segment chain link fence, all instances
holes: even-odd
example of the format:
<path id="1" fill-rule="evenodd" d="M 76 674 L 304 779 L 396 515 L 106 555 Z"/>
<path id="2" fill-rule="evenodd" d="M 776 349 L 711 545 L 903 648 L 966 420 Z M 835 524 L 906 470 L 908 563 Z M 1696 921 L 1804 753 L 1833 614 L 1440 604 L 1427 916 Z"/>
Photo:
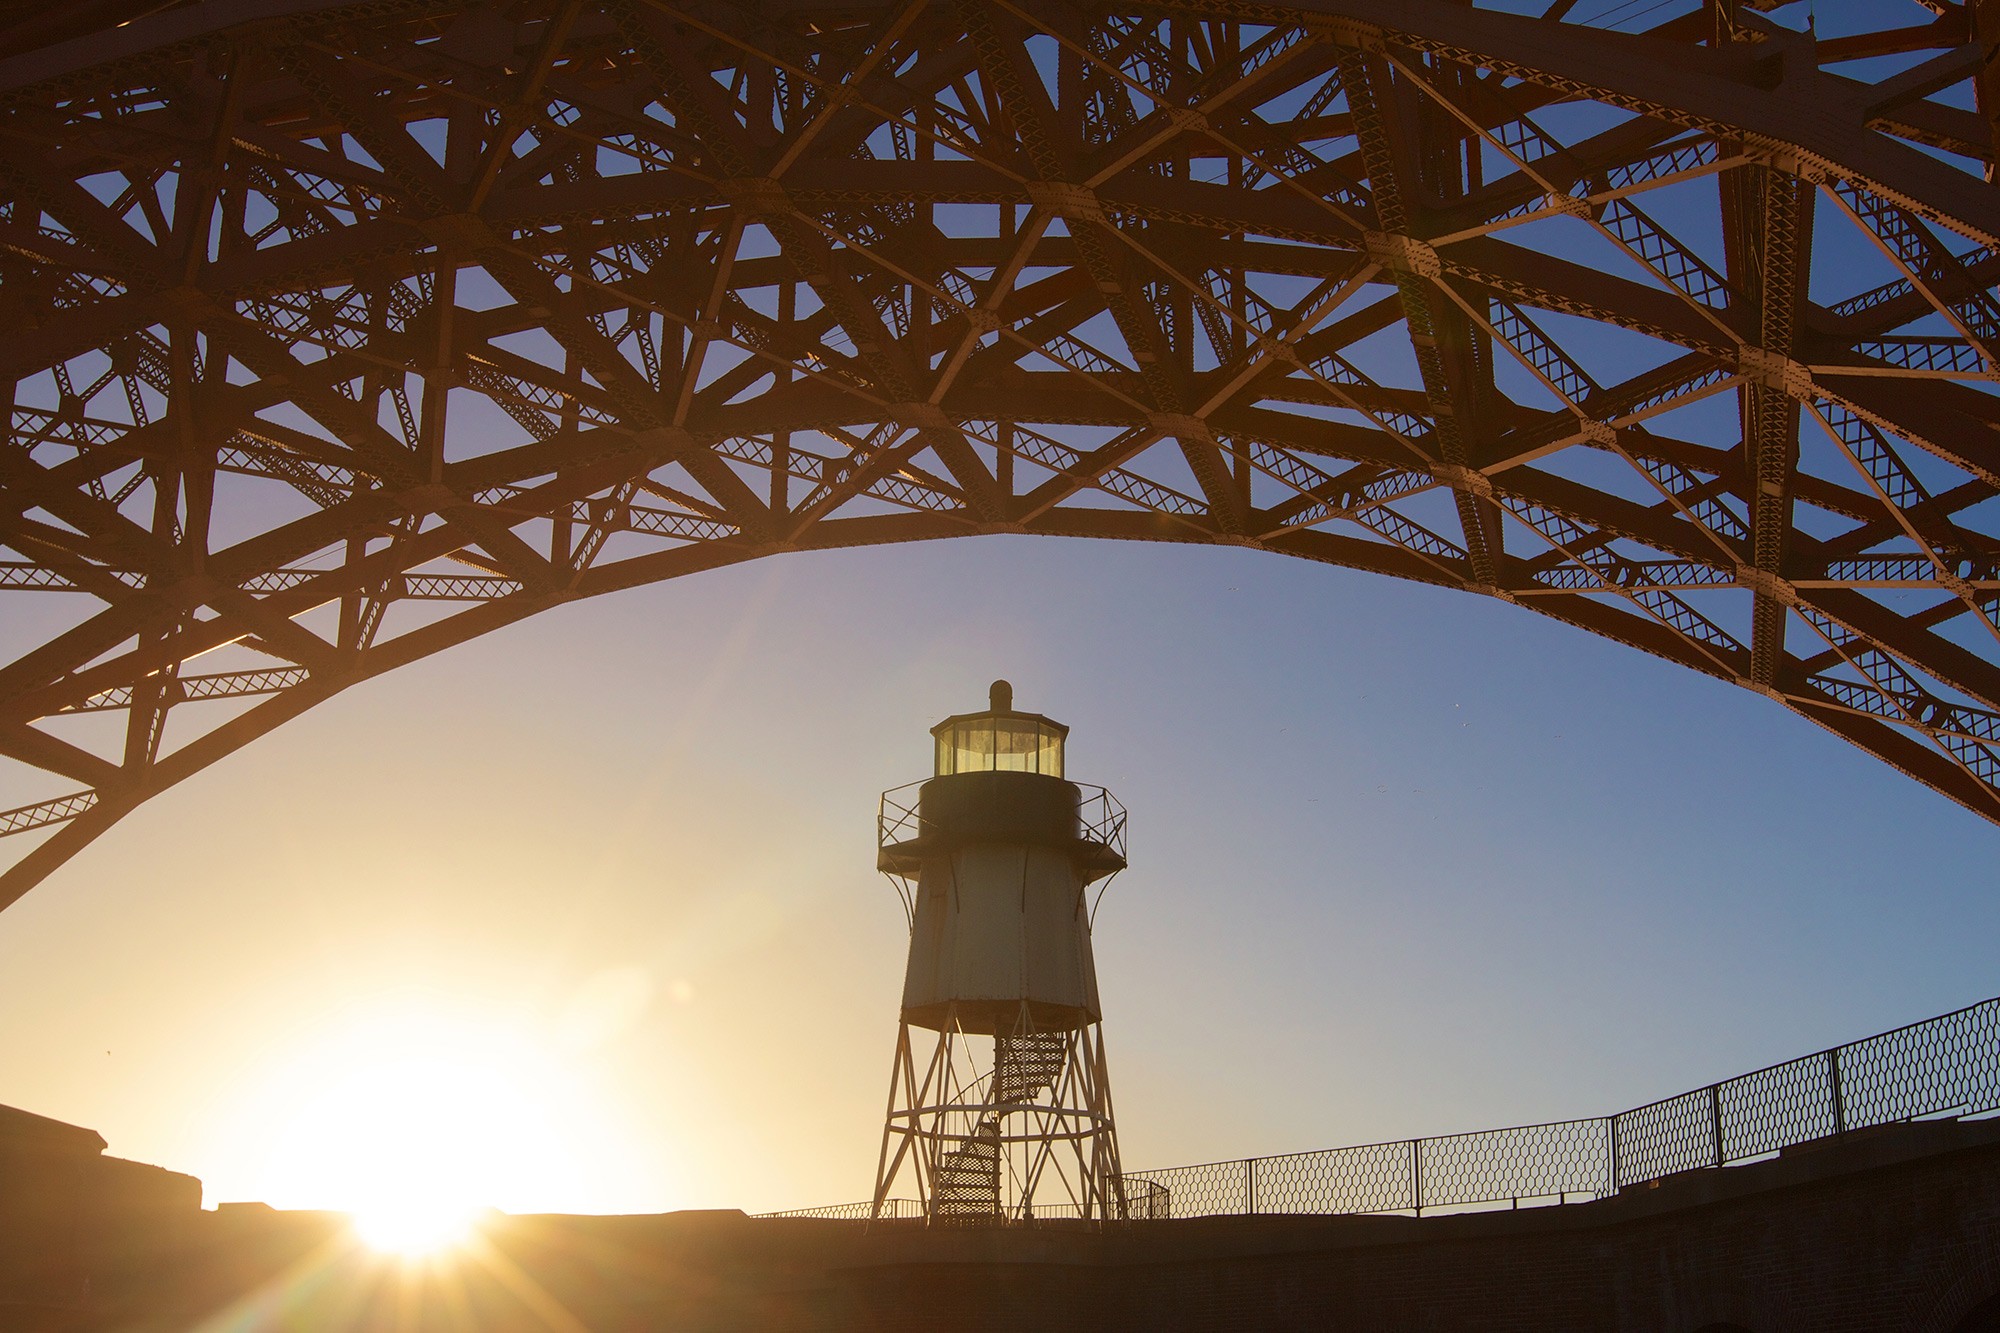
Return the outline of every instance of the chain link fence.
<path id="1" fill-rule="evenodd" d="M 1129 1173 L 1124 1178 L 1130 1218 L 1155 1218 L 1215 1215 L 1409 1213 L 1601 1198 L 1632 1184 L 1766 1156 L 1790 1146 L 1862 1128 L 1925 1118 L 1974 1116 L 2000 1110 L 2000 997 L 1967 1008 L 1642 1106 L 1613 1116 Z M 869 1204 L 857 1203 L 767 1215 L 867 1220 Z M 920 1203 L 888 1200 L 881 1215 L 889 1220 L 922 1220 Z M 1036 1208 L 1036 1221 L 1074 1219 L 1076 1208 Z"/>
<path id="2" fill-rule="evenodd" d="M 1614 1116 L 1149 1171 L 1134 1175 L 1165 1187 L 1171 1199 L 1167 1215 L 1402 1213 L 1605 1197 L 1626 1186 L 1683 1172 L 1766 1156 L 1790 1146 L 1862 1128 L 1929 1117 L 1972 1116 L 2000 1110 L 2000 997 L 1968 1008 L 1652 1103 Z"/>

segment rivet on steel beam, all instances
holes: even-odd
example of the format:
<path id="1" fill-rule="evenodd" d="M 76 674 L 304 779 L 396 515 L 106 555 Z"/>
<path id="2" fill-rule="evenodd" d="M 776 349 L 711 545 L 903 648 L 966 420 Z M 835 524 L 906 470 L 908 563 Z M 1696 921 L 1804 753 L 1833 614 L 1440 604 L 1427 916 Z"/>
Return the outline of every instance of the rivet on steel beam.
<path id="1" fill-rule="evenodd" d="M 1368 231 L 1363 235 L 1369 255 L 1377 262 L 1394 271 L 1435 278 L 1442 274 L 1442 265 L 1434 248 L 1424 241 L 1403 233 Z"/>
<path id="2" fill-rule="evenodd" d="M 1212 441 L 1213 437 L 1207 424 L 1199 418 L 1188 414 L 1168 413 L 1154 413 L 1149 415 L 1149 422 L 1154 429 L 1165 435 L 1186 439 Z"/>
<path id="3" fill-rule="evenodd" d="M 1491 500 L 1495 493 L 1492 479 L 1478 470 L 1450 463 L 1439 462 L 1430 465 L 1429 470 L 1436 478 L 1454 489 L 1469 492 Z"/>
<path id="4" fill-rule="evenodd" d="M 1102 207 L 1093 191 L 1084 186 L 1060 182 L 1030 181 L 1025 183 L 1026 191 L 1031 201 L 1040 208 L 1063 215 L 1068 218 L 1085 220 L 1101 224 L 1106 221 Z"/>
<path id="5" fill-rule="evenodd" d="M 762 177 L 735 177 L 717 180 L 714 185 L 718 193 L 735 206 L 746 211 L 762 214 L 789 212 L 789 199 L 783 186 L 777 181 Z"/>
<path id="6" fill-rule="evenodd" d="M 1741 585 L 1786 605 L 1796 604 L 1798 600 L 1797 590 L 1791 582 L 1778 575 L 1746 563 L 1738 565 L 1735 572 L 1737 582 Z"/>
<path id="7" fill-rule="evenodd" d="M 1810 368 L 1782 354 L 1751 345 L 1740 348 L 1738 356 L 1739 367 L 1745 376 L 1795 396 L 1808 396 L 1813 392 L 1814 384 Z"/>

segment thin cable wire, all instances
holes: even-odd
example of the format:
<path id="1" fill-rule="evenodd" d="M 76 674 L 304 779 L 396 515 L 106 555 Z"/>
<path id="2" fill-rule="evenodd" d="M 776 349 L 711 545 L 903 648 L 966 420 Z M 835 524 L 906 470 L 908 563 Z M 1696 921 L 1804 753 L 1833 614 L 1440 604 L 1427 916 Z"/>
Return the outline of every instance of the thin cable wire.
<path id="1" fill-rule="evenodd" d="M 1646 9 L 1619 21 L 1620 25 L 1628 24 L 1670 4 L 1675 0 L 1657 0 L 1659 1 Z"/>
<path id="2" fill-rule="evenodd" d="M 1606 22 L 1620 11 L 1628 9 L 1644 0 L 1623 0 L 1589 18 L 1577 20 L 1580 25 L 1616 27 L 1633 21 L 1675 2 L 1675 0 L 1657 0 L 1646 8 L 1635 13 L 1616 19 L 1615 24 Z"/>
<path id="3" fill-rule="evenodd" d="M 1642 2 L 1642 0 L 1617 0 L 1619 1 L 1594 15 L 1572 20 L 1579 25 L 1588 26 L 1600 23 L 1619 11 L 1630 8 L 1634 5 Z"/>

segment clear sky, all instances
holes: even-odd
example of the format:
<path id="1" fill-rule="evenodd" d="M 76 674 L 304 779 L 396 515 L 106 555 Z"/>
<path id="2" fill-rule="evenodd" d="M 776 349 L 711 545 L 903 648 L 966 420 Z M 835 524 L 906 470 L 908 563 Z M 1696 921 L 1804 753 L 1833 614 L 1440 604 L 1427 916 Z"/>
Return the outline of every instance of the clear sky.
<path id="1" fill-rule="evenodd" d="M 862 1198 L 872 1182 L 906 935 L 894 895 L 871 869 L 875 794 L 928 773 L 928 726 L 1009 676 L 1021 704 L 1072 724 L 1071 774 L 1110 785 L 1132 809 L 1133 868 L 1111 887 L 1096 937 L 1125 1160 L 1140 1167 L 1605 1112 L 1999 993 L 1992 868 L 2000 831 L 1769 702 L 1501 604 L 1248 552 L 1004 537 L 778 559 L 566 608 L 358 688 L 144 807 L 0 919 L 0 1098 L 104 1131 L 114 1151 L 202 1175 L 210 1198 L 340 1203 L 341 1136 L 386 1132 L 419 1157 L 452 1140 L 506 1209 L 768 1208 Z M 434 1076 L 489 1100 L 440 1124 L 454 1103 L 397 1099 Z"/>
<path id="2" fill-rule="evenodd" d="M 873 1183 L 906 936 L 897 897 L 872 869 L 876 794 L 929 773 L 929 725 L 982 704 L 994 676 L 1012 679 L 1019 706 L 1071 723 L 1070 775 L 1109 786 L 1132 810 L 1132 861 L 1098 915 L 1097 951 L 1124 1160 L 1133 1169 L 1604 1113 L 1999 994 L 1998 829 L 1768 701 L 1498 602 L 1237 550 L 988 536 L 920 546 L 781 557 L 564 608 L 356 688 L 141 808 L 0 918 L 0 1101 L 101 1130 L 117 1153 L 201 1175 L 210 1199 L 340 1206 L 375 1172 L 442 1172 L 507 1210 L 767 1209 L 863 1198 Z M 52 614 L 12 597 L 0 658 L 39 642 Z"/>

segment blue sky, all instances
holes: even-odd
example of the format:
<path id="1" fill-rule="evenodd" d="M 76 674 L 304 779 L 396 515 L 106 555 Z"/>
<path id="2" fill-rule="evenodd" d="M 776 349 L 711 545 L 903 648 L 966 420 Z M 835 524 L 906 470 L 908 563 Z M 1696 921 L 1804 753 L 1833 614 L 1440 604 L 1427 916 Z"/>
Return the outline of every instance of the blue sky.
<path id="1" fill-rule="evenodd" d="M 928 771 L 928 726 L 1008 676 L 1021 704 L 1072 724 L 1071 774 L 1110 786 L 1132 810 L 1133 868 L 1113 885 L 1098 921 L 1098 952 L 1126 1161 L 1157 1165 L 1605 1112 L 2000 993 L 1992 963 L 1996 829 L 1767 701 L 1498 603 L 1247 552 L 1018 537 L 780 558 L 564 609 L 359 688 L 147 806 L 11 911 L 0 940 L 0 1038 L 14 1103 L 101 1128 L 118 1151 L 204 1174 L 214 1200 L 258 1193 L 261 1168 L 242 1151 L 243 1106 L 289 1107 L 257 1081 L 307 1034 L 382 1002 L 541 1032 L 609 1002 L 614 1029 L 572 1057 L 622 1166 L 500 1202 L 522 1207 L 782 1206 L 863 1196 L 872 1172 L 905 936 L 893 893 L 871 870 L 875 794 Z"/>
<path id="2" fill-rule="evenodd" d="M 872 1183 L 906 936 L 895 895 L 872 870 L 876 794 L 928 774 L 928 727 L 1009 677 L 1020 705 L 1071 724 L 1071 776 L 1110 787 L 1132 811 L 1132 866 L 1105 898 L 1096 941 L 1125 1162 L 1139 1168 L 1605 1113 L 1998 994 L 1994 827 L 1766 700 L 1502 603 L 1239 550 L 986 536 L 918 546 L 779 557 L 561 609 L 357 688 L 140 809 L 7 913 L 0 934 L 0 1100 L 102 1130 L 116 1152 L 201 1174 L 215 1199 L 338 1202 L 295 1159 L 368 1082 L 341 1081 L 373 1051 L 484 1060 L 521 1078 L 460 1118 L 383 1100 L 381 1133 L 424 1142 L 488 1118 L 536 1149 L 495 1156 L 491 1203 L 518 1209 L 773 1208 L 860 1198 Z M 1646 206 L 1678 227 L 1714 208 L 1708 183 L 1658 192 Z M 1711 442 L 1734 429 L 1728 399 L 1677 412 L 1665 428 Z M 39 642 L 70 610 L 14 599 L 9 646 Z M 1590 336 L 1607 379 L 1654 356 L 1634 340 Z M 1367 368 L 1409 383 L 1408 351 L 1384 348 Z M 1839 297 L 1879 278 L 1830 262 Z M 1863 251 L 1824 225 L 1822 260 Z M 1822 30 L 1852 7 L 1819 5 Z"/>

